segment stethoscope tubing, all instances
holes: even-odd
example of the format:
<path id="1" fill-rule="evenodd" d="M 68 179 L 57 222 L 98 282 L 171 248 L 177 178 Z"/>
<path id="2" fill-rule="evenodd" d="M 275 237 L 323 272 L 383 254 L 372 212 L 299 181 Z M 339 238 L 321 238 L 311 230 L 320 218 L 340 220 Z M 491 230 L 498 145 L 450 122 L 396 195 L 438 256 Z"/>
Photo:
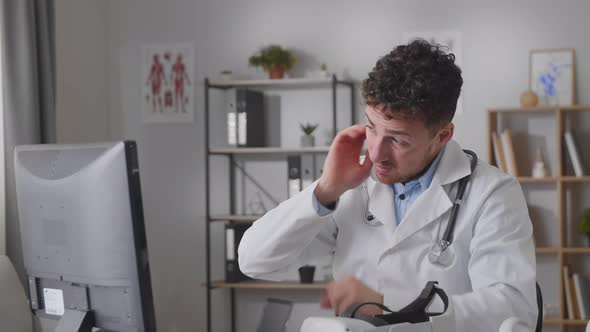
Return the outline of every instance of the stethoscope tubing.
<path id="1" fill-rule="evenodd" d="M 460 179 L 455 200 L 451 209 L 451 213 L 449 217 L 449 222 L 446 227 L 443 235 L 439 243 L 441 243 L 441 251 L 439 255 L 452 243 L 456 221 L 460 207 L 461 206 L 466 188 L 477 165 L 478 161 L 478 157 L 476 153 L 470 150 L 462 150 L 471 157 L 470 164 L 471 173 L 468 175 Z M 364 194 L 366 195 L 365 206 L 365 223 L 370 226 L 376 226 L 380 224 L 368 210 L 370 197 L 367 186 L 363 184 Z"/>

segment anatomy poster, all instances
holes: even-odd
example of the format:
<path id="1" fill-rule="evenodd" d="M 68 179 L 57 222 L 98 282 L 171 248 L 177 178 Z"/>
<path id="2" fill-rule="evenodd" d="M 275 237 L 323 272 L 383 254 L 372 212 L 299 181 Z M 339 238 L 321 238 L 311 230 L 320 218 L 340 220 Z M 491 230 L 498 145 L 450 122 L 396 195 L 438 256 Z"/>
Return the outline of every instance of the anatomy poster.
<path id="1" fill-rule="evenodd" d="M 142 50 L 142 70 L 141 74 L 142 98 L 142 117 L 145 123 L 177 122 L 193 122 L 194 114 L 193 45 L 189 43 L 143 45 Z"/>
<path id="2" fill-rule="evenodd" d="M 425 31 L 403 32 L 402 39 L 404 44 L 416 39 L 423 39 L 431 43 L 438 44 L 446 47 L 445 52 L 455 54 L 455 64 L 462 69 L 462 35 L 460 31 L 446 30 L 441 30 L 439 31 L 435 30 L 433 31 Z M 462 115 L 463 109 L 462 93 L 457 102 L 456 115 Z"/>

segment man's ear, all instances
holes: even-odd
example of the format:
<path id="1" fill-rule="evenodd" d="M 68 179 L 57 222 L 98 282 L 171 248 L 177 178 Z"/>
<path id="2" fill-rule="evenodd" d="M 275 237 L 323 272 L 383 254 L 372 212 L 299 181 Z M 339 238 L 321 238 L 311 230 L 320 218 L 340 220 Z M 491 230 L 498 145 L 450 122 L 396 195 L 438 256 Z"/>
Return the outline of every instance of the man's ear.
<path id="1" fill-rule="evenodd" d="M 443 145 L 447 143 L 452 139 L 454 132 L 454 123 L 450 122 L 446 124 L 438 131 L 437 136 L 438 143 Z"/>

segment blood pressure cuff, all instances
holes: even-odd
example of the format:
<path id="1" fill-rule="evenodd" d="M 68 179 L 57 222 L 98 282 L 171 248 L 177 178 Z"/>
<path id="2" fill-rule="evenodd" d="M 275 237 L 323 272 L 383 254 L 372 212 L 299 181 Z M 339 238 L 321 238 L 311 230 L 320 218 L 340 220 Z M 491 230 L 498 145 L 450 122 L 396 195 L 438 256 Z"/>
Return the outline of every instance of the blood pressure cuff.
<path id="1" fill-rule="evenodd" d="M 417 323 L 429 321 L 430 317 L 444 314 L 448 308 L 448 298 L 445 292 L 440 288 L 436 287 L 437 281 L 429 281 L 418 297 L 408 305 L 396 312 L 379 303 L 370 302 L 360 303 L 354 303 L 340 315 L 340 317 L 353 318 L 363 320 L 377 327 L 402 323 Z M 372 316 L 358 313 L 358 309 L 366 305 L 373 305 L 378 307 L 388 314 Z M 444 310 L 441 312 L 426 312 L 426 309 L 433 300 L 437 294 L 444 303 Z"/>

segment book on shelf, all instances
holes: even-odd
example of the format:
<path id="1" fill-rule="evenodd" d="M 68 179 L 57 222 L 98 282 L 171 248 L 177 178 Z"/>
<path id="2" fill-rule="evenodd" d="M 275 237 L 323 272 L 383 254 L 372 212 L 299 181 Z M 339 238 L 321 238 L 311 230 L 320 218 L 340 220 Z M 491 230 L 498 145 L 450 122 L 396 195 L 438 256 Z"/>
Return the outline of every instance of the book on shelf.
<path id="1" fill-rule="evenodd" d="M 502 133 L 500 138 L 503 152 L 505 158 L 506 168 L 509 174 L 515 177 L 519 176 L 514 147 L 512 136 L 512 131 L 507 127 Z"/>
<path id="2" fill-rule="evenodd" d="M 503 148 L 497 133 L 496 132 L 492 132 L 491 134 L 492 138 L 492 142 L 495 161 L 497 166 L 501 171 L 505 172 L 507 171 L 506 166 L 506 162 Z"/>
<path id="3" fill-rule="evenodd" d="M 573 319 L 580 319 L 580 309 L 578 301 L 578 295 L 574 284 L 573 275 L 569 275 L 569 284 L 570 288 L 571 300 L 573 307 Z"/>
<path id="4" fill-rule="evenodd" d="M 573 135 L 571 131 L 565 131 L 564 138 L 568 154 L 573 166 L 575 176 L 585 176 L 585 169 L 577 146 Z"/>
<path id="5" fill-rule="evenodd" d="M 578 273 L 573 273 L 573 279 L 574 287 L 578 304 L 580 316 L 578 317 L 581 319 L 586 320 L 590 319 L 590 299 L 589 288 L 587 284 L 587 280 Z"/>
<path id="6" fill-rule="evenodd" d="M 565 300 L 566 304 L 567 313 L 566 317 L 569 319 L 575 319 L 574 316 L 574 307 L 572 293 L 572 289 L 570 285 L 569 267 L 566 265 L 567 266 L 563 266 L 563 276 Z"/>

